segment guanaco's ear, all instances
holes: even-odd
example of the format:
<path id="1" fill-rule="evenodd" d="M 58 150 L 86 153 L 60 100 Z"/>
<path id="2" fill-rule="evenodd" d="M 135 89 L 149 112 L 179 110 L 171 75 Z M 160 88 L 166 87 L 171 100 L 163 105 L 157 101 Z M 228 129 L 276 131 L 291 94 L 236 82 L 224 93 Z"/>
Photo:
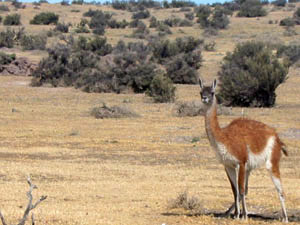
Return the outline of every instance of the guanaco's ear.
<path id="1" fill-rule="evenodd" d="M 212 85 L 211 89 L 212 87 L 212 92 L 216 92 L 215 91 L 217 84 L 217 80 L 215 78 L 212 84 Z"/>
<path id="2" fill-rule="evenodd" d="M 199 80 L 199 84 L 201 89 L 203 89 L 203 83 L 200 77 Z"/>

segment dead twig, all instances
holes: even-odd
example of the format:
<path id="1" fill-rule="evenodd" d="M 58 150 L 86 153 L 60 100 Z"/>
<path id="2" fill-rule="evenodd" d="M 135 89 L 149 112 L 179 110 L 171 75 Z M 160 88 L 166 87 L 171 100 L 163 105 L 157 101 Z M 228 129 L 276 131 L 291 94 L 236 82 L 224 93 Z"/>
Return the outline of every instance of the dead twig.
<path id="1" fill-rule="evenodd" d="M 35 208 L 43 201 L 48 197 L 46 196 L 41 196 L 39 200 L 35 203 L 33 205 L 32 201 L 33 201 L 32 193 L 34 189 L 37 189 L 37 186 L 33 184 L 29 176 L 27 179 L 27 181 L 29 185 L 29 191 L 27 192 L 27 196 L 29 200 L 28 203 L 28 204 L 25 210 L 22 218 L 17 225 L 24 225 L 26 221 L 31 210 L 32 210 Z M 0 218 L 3 225 L 7 225 L 4 218 L 0 210 Z M 33 212 L 31 217 L 32 223 L 32 225 L 34 225 L 35 224 Z"/>

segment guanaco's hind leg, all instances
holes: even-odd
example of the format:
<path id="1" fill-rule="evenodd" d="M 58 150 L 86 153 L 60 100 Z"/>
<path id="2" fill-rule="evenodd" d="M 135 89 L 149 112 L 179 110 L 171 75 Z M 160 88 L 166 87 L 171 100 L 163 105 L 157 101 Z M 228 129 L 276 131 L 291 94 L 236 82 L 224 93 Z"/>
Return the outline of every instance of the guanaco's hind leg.
<path id="1" fill-rule="evenodd" d="M 273 165 L 272 166 L 272 170 L 270 170 L 271 178 L 276 189 L 278 193 L 280 201 L 282 212 L 283 220 L 284 222 L 288 222 L 288 218 L 286 209 L 285 204 L 285 199 L 283 190 L 280 177 L 279 168 L 278 164 L 276 165 L 277 164 Z"/>

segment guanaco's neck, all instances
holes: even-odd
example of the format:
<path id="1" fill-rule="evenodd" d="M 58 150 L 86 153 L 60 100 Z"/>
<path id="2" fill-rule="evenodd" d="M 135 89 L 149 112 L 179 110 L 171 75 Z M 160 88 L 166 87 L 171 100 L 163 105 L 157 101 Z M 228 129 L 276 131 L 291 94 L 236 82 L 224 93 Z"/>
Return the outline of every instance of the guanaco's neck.
<path id="1" fill-rule="evenodd" d="M 213 147 L 217 147 L 216 144 L 216 142 L 220 141 L 222 134 L 221 128 L 220 128 L 217 116 L 217 101 L 215 96 L 214 96 L 212 105 L 210 107 L 207 111 L 205 115 L 205 125 L 208 138 L 210 142 Z"/>

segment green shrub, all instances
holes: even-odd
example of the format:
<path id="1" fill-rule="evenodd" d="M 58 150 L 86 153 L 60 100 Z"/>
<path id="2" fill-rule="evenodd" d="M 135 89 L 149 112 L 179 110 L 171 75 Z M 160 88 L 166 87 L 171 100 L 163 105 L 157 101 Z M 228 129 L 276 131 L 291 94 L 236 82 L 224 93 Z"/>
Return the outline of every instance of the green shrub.
<path id="1" fill-rule="evenodd" d="M 132 18 L 133 19 L 145 19 L 150 17 L 150 12 L 147 10 L 141 10 L 143 11 L 139 11 L 135 13 L 133 13 Z"/>
<path id="2" fill-rule="evenodd" d="M 290 27 L 295 25 L 296 24 L 294 19 L 289 17 L 290 18 L 285 18 L 280 21 L 280 26 L 286 26 Z"/>
<path id="3" fill-rule="evenodd" d="M 186 13 L 184 14 L 186 19 L 191 20 L 191 21 L 194 20 L 195 17 L 193 12 L 188 12 L 190 13 Z"/>
<path id="4" fill-rule="evenodd" d="M 199 7 L 195 8 L 196 17 L 198 18 L 197 20 L 198 24 L 199 22 L 201 26 L 203 28 L 209 27 L 210 25 L 210 23 L 209 18 L 212 12 L 210 7 L 206 5 L 200 5 Z"/>
<path id="5" fill-rule="evenodd" d="M 150 87 L 146 93 L 148 95 L 153 98 L 155 102 L 163 103 L 168 102 L 174 102 L 175 98 L 175 91 L 176 89 L 174 85 L 173 84 L 172 80 L 168 77 L 162 74 L 156 74 L 151 82 Z"/>
<path id="6" fill-rule="evenodd" d="M 293 16 L 294 20 L 297 25 L 300 25 L 300 8 L 299 6 L 295 12 L 294 12 Z"/>
<path id="7" fill-rule="evenodd" d="M 83 5 L 84 4 L 84 0 L 73 0 L 72 2 L 72 6 L 74 4 L 79 5 Z"/>
<path id="8" fill-rule="evenodd" d="M 283 45 L 278 47 L 277 52 L 277 56 L 280 57 L 284 56 L 285 57 L 289 60 L 290 64 L 293 64 L 299 61 L 300 59 L 300 45 L 297 45 L 293 44 L 291 45 Z"/>
<path id="9" fill-rule="evenodd" d="M 272 50 L 264 44 L 260 42 L 247 42 L 242 44 L 237 45 L 233 53 L 227 53 L 222 66 L 218 74 L 220 83 L 220 90 L 217 96 L 222 103 L 228 106 L 259 107 L 271 107 L 275 104 L 276 96 L 275 89 L 287 79 L 288 66 L 282 63 L 272 54 Z"/>
<path id="10" fill-rule="evenodd" d="M 41 25 L 57 24 L 59 17 L 59 16 L 52 12 L 43 12 L 39 14 L 34 16 L 34 17 L 30 22 L 30 24 Z"/>
<path id="11" fill-rule="evenodd" d="M 8 7 L 9 6 L 4 5 L 0 5 L 0 11 L 6 12 L 10 11 Z"/>
<path id="12" fill-rule="evenodd" d="M 272 3 L 270 3 L 278 7 L 284 7 L 286 5 L 287 1 L 285 0 L 274 0 L 276 1 L 272 1 Z"/>
<path id="13" fill-rule="evenodd" d="M 4 52 L 0 52 L 0 65 L 5 65 L 9 64 L 16 59 L 16 55 L 14 54 L 7 54 Z"/>
<path id="14" fill-rule="evenodd" d="M 245 0 L 241 5 L 240 11 L 238 12 L 237 16 L 242 17 L 260 17 L 265 16 L 267 15 L 267 11 L 264 9 L 263 8 L 261 2 L 258 0 Z"/>
<path id="15" fill-rule="evenodd" d="M 18 14 L 10 14 L 12 15 L 7 15 L 4 20 L 3 23 L 3 24 L 8 26 L 12 26 L 17 25 L 15 26 L 21 25 L 21 16 Z"/>
<path id="16" fill-rule="evenodd" d="M 36 49 L 41 50 L 45 50 L 46 48 L 47 40 L 47 36 L 41 35 L 23 35 L 20 41 L 21 47 L 22 45 L 23 50 L 34 50 Z"/>
<path id="17" fill-rule="evenodd" d="M 15 35 L 14 31 L 13 31 L 9 29 L 5 30 L 7 31 L 1 31 L 0 34 L 0 47 L 4 47 L 11 48 L 14 46 L 14 35 Z"/>
<path id="18" fill-rule="evenodd" d="M 69 28 L 70 24 L 65 24 L 64 22 L 62 23 L 58 22 L 55 27 L 54 30 L 54 31 L 58 31 L 63 33 L 67 33 L 69 32 Z"/>

